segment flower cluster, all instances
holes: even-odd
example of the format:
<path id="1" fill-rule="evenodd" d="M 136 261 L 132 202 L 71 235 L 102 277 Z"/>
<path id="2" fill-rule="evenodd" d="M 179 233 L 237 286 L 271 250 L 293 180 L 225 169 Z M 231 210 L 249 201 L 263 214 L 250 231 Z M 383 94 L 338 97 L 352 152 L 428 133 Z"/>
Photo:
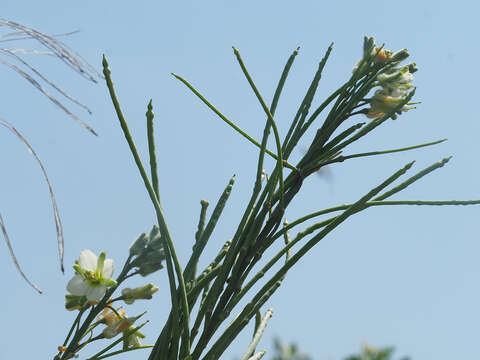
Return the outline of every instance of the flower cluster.
<path id="1" fill-rule="evenodd" d="M 391 51 L 383 48 L 383 46 L 376 46 L 374 37 L 364 37 L 363 52 L 363 56 L 355 65 L 353 69 L 353 73 L 359 72 L 360 75 L 364 74 L 372 67 L 381 67 L 387 64 L 394 62 L 400 62 L 406 59 L 409 55 L 408 50 L 406 49 L 402 49 L 394 53 Z"/>
<path id="2" fill-rule="evenodd" d="M 121 273 L 115 282 L 112 278 L 114 267 L 113 259 L 106 259 L 106 254 L 103 250 L 98 257 L 91 250 L 83 250 L 73 266 L 75 273 L 74 277 L 67 284 L 66 310 L 80 310 L 80 314 L 92 305 L 91 313 L 96 317 L 90 317 L 88 327 L 77 326 L 77 330 L 86 328 L 88 332 L 92 332 L 95 327 L 101 324 L 107 325 L 97 336 L 92 336 L 82 344 L 77 343 L 72 351 L 65 346 L 59 347 L 59 354 L 56 359 L 60 358 L 61 354 L 70 351 L 73 355 L 90 342 L 103 339 L 112 339 L 118 335 L 122 335 L 123 346 L 124 350 L 141 347 L 140 340 L 146 336 L 139 330 L 145 323 L 138 326 L 133 325 L 145 312 L 135 317 L 127 317 L 126 311 L 121 308 L 114 309 L 113 304 L 117 301 L 123 301 L 127 304 L 132 304 L 139 299 L 152 299 L 153 294 L 160 289 L 151 283 L 135 288 L 124 288 L 119 296 L 115 298 L 109 298 L 120 284 L 131 276 L 138 273 L 144 275 L 152 272 L 162 267 L 161 262 L 164 256 L 158 229 L 154 227 L 149 237 L 143 234 L 135 241 L 130 250 L 130 255 Z M 148 267 L 142 267 L 145 262 Z M 113 289 L 107 290 L 113 285 Z M 80 334 L 81 338 L 86 334 Z"/>
<path id="3" fill-rule="evenodd" d="M 165 258 L 165 252 L 163 246 L 163 240 L 161 234 L 157 225 L 154 225 L 149 235 L 142 233 L 132 244 L 129 250 L 131 256 L 136 258 L 132 262 L 132 266 L 138 268 L 138 273 L 143 276 L 146 276 L 158 270 L 163 268 L 162 262 Z"/>
<path id="4" fill-rule="evenodd" d="M 414 78 L 412 74 L 418 70 L 415 63 L 400 67 L 397 66 L 410 55 L 407 50 L 403 49 L 395 53 L 380 46 L 376 46 L 374 37 L 365 37 L 364 41 L 363 56 L 356 64 L 353 69 L 353 73 L 360 77 L 368 74 L 372 72 L 377 73 L 375 86 L 379 86 L 382 88 L 377 90 L 371 99 L 364 99 L 370 103 L 370 108 L 364 113 L 370 118 L 376 118 L 395 111 L 396 114 L 391 115 L 394 120 L 398 114 L 413 108 L 411 103 L 406 104 L 405 101 L 410 89 L 413 88 L 412 82 Z"/>
<path id="5" fill-rule="evenodd" d="M 417 71 L 418 69 L 414 63 L 398 68 L 393 68 L 383 73 L 379 74 L 377 78 L 378 84 L 382 89 L 376 91 L 370 102 L 371 107 L 368 111 L 367 116 L 370 118 L 374 118 L 382 116 L 398 107 L 403 103 L 404 103 L 410 89 L 413 88 L 412 82 L 414 78 L 413 73 Z M 399 114 L 404 111 L 415 108 L 411 106 L 414 103 L 412 103 L 402 105 L 396 112 Z M 393 114 L 392 118 L 395 119 L 397 115 Z"/>

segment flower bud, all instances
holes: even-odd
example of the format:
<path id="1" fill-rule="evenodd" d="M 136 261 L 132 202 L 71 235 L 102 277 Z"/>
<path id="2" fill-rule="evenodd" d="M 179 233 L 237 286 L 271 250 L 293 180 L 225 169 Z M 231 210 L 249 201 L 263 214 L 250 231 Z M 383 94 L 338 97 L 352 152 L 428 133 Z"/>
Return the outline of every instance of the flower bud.
<path id="1" fill-rule="evenodd" d="M 145 249 L 145 247 L 148 241 L 148 239 L 145 233 L 143 233 L 139 235 L 139 236 L 132 244 L 129 249 L 130 255 L 135 256 L 137 256 L 141 254 Z"/>
<path id="2" fill-rule="evenodd" d="M 135 300 L 140 299 L 151 299 L 153 294 L 157 292 L 160 289 L 151 283 L 150 283 L 140 287 L 134 289 L 126 288 L 122 290 L 122 297 L 126 304 L 132 304 Z"/>
<path id="3" fill-rule="evenodd" d="M 403 75 L 402 72 L 396 69 L 396 70 L 390 73 L 383 73 L 378 75 L 377 78 L 378 82 L 382 84 L 395 82 L 399 80 L 402 76 Z"/>
<path id="4" fill-rule="evenodd" d="M 143 276 L 145 276 L 163 268 L 162 262 L 165 258 L 164 242 L 158 226 L 154 225 L 148 236 L 143 232 L 133 243 L 130 248 L 130 255 L 135 257 L 130 264 L 133 268 L 138 268 L 138 272 Z"/>
<path id="5" fill-rule="evenodd" d="M 380 47 L 376 47 L 374 51 L 373 50 L 374 60 L 373 58 L 374 63 L 379 64 L 384 64 L 390 61 L 391 59 L 391 51 L 383 49 Z"/>
<path id="6" fill-rule="evenodd" d="M 413 74 L 414 72 L 418 71 L 418 67 L 417 67 L 416 63 L 412 63 L 408 65 L 409 72 Z"/>
<path id="7" fill-rule="evenodd" d="M 148 244 L 147 246 L 152 249 L 157 250 L 162 250 L 163 252 L 163 241 L 162 237 L 158 228 L 159 227 L 155 225 L 152 230 L 150 234 Z"/>
<path id="8" fill-rule="evenodd" d="M 409 57 L 409 53 L 407 49 L 401 49 L 393 54 L 391 57 L 391 61 L 398 62 L 402 61 Z"/>
<path id="9" fill-rule="evenodd" d="M 149 237 L 151 240 L 155 238 L 160 236 L 160 230 L 158 226 L 158 225 L 155 224 L 150 232 Z"/>
<path id="10" fill-rule="evenodd" d="M 364 53 L 364 58 L 370 56 L 371 53 L 375 46 L 375 40 L 373 37 L 369 37 L 365 36 L 364 39 L 363 49 Z"/>
<path id="11" fill-rule="evenodd" d="M 163 266 L 161 262 L 159 261 L 157 262 L 150 262 L 142 264 L 139 268 L 139 274 L 145 277 L 146 276 L 163 268 Z"/>

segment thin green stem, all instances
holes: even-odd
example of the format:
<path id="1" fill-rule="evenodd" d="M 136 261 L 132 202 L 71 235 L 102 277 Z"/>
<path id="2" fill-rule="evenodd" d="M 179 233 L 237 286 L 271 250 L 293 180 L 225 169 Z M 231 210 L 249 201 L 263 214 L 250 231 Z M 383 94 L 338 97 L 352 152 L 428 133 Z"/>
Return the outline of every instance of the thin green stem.
<path id="1" fill-rule="evenodd" d="M 195 286 L 189 293 L 189 295 L 194 292 L 205 287 L 206 284 L 216 277 L 221 268 L 221 265 L 215 264 L 217 265 L 212 266 L 210 270 L 205 272 L 202 275 L 196 282 Z"/>
<path id="2" fill-rule="evenodd" d="M 249 135 L 237 126 L 218 110 L 202 95 L 187 81 L 180 76 L 176 74 L 172 73 L 173 76 L 179 80 L 184 84 L 203 102 L 214 112 L 225 122 L 249 141 L 253 144 L 260 148 L 261 148 L 261 144 L 259 143 Z M 285 160 L 282 165 L 295 171 L 296 168 Z M 269 150 L 268 149 L 264 151 L 273 158 L 278 161 L 278 156 Z"/>
<path id="3" fill-rule="evenodd" d="M 448 139 L 442 139 L 435 141 L 426 143 L 407 147 L 379 151 L 375 151 L 355 154 L 344 156 L 339 156 L 327 161 L 322 163 L 317 167 L 321 167 L 330 164 L 338 162 L 342 162 L 349 159 L 355 158 L 372 156 L 400 152 L 421 148 L 438 144 L 443 142 Z"/>
<path id="4" fill-rule="evenodd" d="M 101 324 L 98 322 L 96 322 L 92 324 L 81 337 L 80 340 L 87 336 L 88 334 L 88 333 L 92 332 L 93 335 L 93 330 L 98 326 Z"/>
<path id="5" fill-rule="evenodd" d="M 300 47 L 297 47 L 293 52 L 289 58 L 284 68 L 278 84 L 270 107 L 270 111 L 273 115 L 275 113 L 278 103 L 281 94 L 290 70 L 295 58 L 298 54 Z"/>
<path id="6" fill-rule="evenodd" d="M 103 359 L 116 355 L 127 352 L 131 351 L 144 349 L 151 348 L 154 346 L 152 345 L 143 345 L 139 346 L 133 347 L 123 350 L 120 350 L 103 355 L 93 359 L 91 360 L 99 360 Z"/>
<path id="7" fill-rule="evenodd" d="M 364 126 L 352 136 L 331 149 L 331 150 L 324 155 L 327 157 L 334 153 L 336 153 L 341 150 L 348 145 L 364 136 L 386 121 L 397 113 L 405 105 L 411 100 L 415 93 L 415 89 L 413 89 L 400 104 L 390 111 L 383 116 L 375 119 L 368 123 Z"/>
<path id="8" fill-rule="evenodd" d="M 287 243 L 285 247 L 280 250 L 242 289 L 230 302 L 228 308 L 230 312 L 243 297 L 255 284 L 259 280 L 265 275 L 267 271 L 275 265 L 285 253 L 287 256 L 287 260 L 291 257 L 290 252 L 291 248 L 306 236 L 312 233 L 316 230 L 326 226 L 336 218 L 336 216 L 314 224 L 303 231 L 299 232 L 295 238 Z M 418 200 L 401 200 L 397 201 L 368 201 L 361 210 L 376 206 L 397 206 L 401 205 L 432 206 L 457 206 L 480 205 L 480 200 L 436 200 L 432 201 Z M 272 241 L 287 233 L 289 229 L 312 218 L 329 213 L 339 211 L 346 210 L 354 204 L 345 204 L 323 210 L 310 214 L 299 219 L 286 226 L 272 237 Z"/>
<path id="9" fill-rule="evenodd" d="M 189 311 L 185 284 L 183 276 L 183 272 L 172 240 L 159 202 L 154 190 L 149 180 L 140 158 L 124 117 L 114 90 L 111 74 L 105 55 L 103 61 L 104 73 L 108 89 L 122 129 L 133 156 L 136 164 L 155 209 L 159 227 L 166 246 L 170 251 L 180 289 L 181 303 L 183 314 L 183 324 L 184 328 L 183 335 L 183 342 L 188 349 L 190 348 L 189 331 Z M 176 294 L 176 288 L 169 290 Z"/>
<path id="10" fill-rule="evenodd" d="M 189 292 L 189 302 L 191 297 L 193 302 L 197 298 L 202 288 L 210 287 L 209 285 L 213 278 L 217 277 L 219 272 L 223 270 L 223 265 L 219 265 L 220 261 L 224 258 L 229 250 L 231 244 L 231 240 L 228 240 L 224 245 L 217 256 L 195 281 L 195 285 L 193 287 Z M 197 332 L 200 325 L 205 315 L 207 309 L 204 305 L 207 298 L 208 291 L 204 289 L 204 293 L 191 333 L 192 341 Z"/>
<path id="11" fill-rule="evenodd" d="M 270 108 L 270 112 L 273 116 L 275 113 L 281 93 L 289 72 L 294 60 L 298 53 L 299 48 L 297 48 L 292 54 L 289 58 L 285 66 L 276 89 L 274 95 Z M 267 121 L 265 125 L 264 130 L 258 161 L 255 187 L 260 188 L 262 179 L 264 159 L 265 152 L 268 139 L 270 132 L 271 123 L 267 116 Z M 267 175 L 267 183 L 270 182 Z M 283 146 L 282 151 L 283 153 Z"/>
<path id="12" fill-rule="evenodd" d="M 253 211 L 257 197 L 261 190 L 261 183 L 256 181 L 249 201 L 232 240 L 230 249 L 226 254 L 225 260 L 223 262 L 218 275 L 210 288 L 206 297 L 202 302 L 198 313 L 196 322 L 201 321 L 205 314 L 212 311 L 219 297 L 221 292 L 224 288 L 225 283 L 230 272 L 236 261 L 242 246 L 243 236 L 250 223 L 254 216 Z M 192 357 L 194 360 L 198 359 L 201 353 L 206 346 L 208 341 L 204 330 L 201 337 L 198 342 Z"/>
<path id="13" fill-rule="evenodd" d="M 233 309 L 238 303 L 248 292 L 266 273 L 270 269 L 279 261 L 284 254 L 286 254 L 285 263 L 291 258 L 291 248 L 301 240 L 301 239 L 315 230 L 323 227 L 327 225 L 337 217 L 333 217 L 317 223 L 300 233 L 292 240 L 287 242 L 287 237 L 285 240 L 285 247 L 280 250 L 266 265 L 252 277 L 249 281 L 232 299 L 228 304 L 227 311 L 232 311 Z M 343 205 L 332 211 L 338 211 L 347 209 L 349 205 Z M 284 237 L 288 232 L 285 226 L 284 231 L 279 232 L 275 238 L 279 237 L 283 233 Z"/>
<path id="14" fill-rule="evenodd" d="M 243 355 L 240 360 L 249 360 L 250 358 L 253 354 L 261 338 L 266 327 L 268 321 L 271 317 L 273 314 L 273 309 L 269 308 L 267 311 L 256 330 L 253 338 L 252 341 Z"/>
<path id="15" fill-rule="evenodd" d="M 124 336 L 121 337 L 113 342 L 105 348 L 86 360 L 98 360 L 102 358 L 103 357 L 99 357 L 119 343 L 123 341 L 124 337 L 127 337 L 134 333 L 140 329 L 150 321 L 147 320 L 139 326 L 125 332 Z"/>
<path id="16" fill-rule="evenodd" d="M 361 122 L 363 123 L 358 123 L 350 127 L 338 135 L 330 141 L 324 146 L 324 151 L 328 151 L 340 142 L 365 125 L 365 122 Z"/>
<path id="17" fill-rule="evenodd" d="M 277 149 L 277 157 L 278 155 L 277 164 L 277 174 L 279 178 L 280 204 L 283 205 L 284 184 L 283 177 L 283 156 L 282 147 L 278 130 L 274 119 L 268 107 L 262 97 L 249 73 L 244 63 L 238 50 L 233 46 L 234 53 L 246 78 L 255 94 L 269 120 L 271 126 L 273 130 Z M 274 188 L 273 186 L 272 193 L 273 195 Z"/>
<path id="18" fill-rule="evenodd" d="M 80 321 L 80 319 L 86 309 L 85 307 L 80 310 L 79 309 L 79 313 L 73 323 L 65 340 L 63 344 L 63 346 L 66 346 L 71 335 L 75 327 Z"/>
<path id="19" fill-rule="evenodd" d="M 235 179 L 235 174 L 230 180 L 219 199 L 205 228 L 202 232 L 200 237 L 195 243 L 193 248 L 193 252 L 185 268 L 184 276 L 189 280 L 193 279 L 195 275 L 195 271 L 200 257 L 216 225 L 221 215 L 230 195 Z"/>
<path id="20" fill-rule="evenodd" d="M 328 151 L 319 155 L 318 157 L 309 161 L 311 165 L 308 168 L 304 169 L 305 177 L 317 171 L 321 168 L 327 165 L 335 163 L 343 162 L 349 159 L 363 157 L 374 156 L 407 151 L 424 147 L 435 145 L 443 142 L 448 139 L 442 139 L 437 141 L 411 146 L 402 148 L 385 150 L 381 151 L 377 151 L 354 154 L 345 156 L 340 156 L 341 150 L 336 153 L 332 154 L 332 151 Z M 330 156 L 325 160 L 321 160 L 327 158 L 325 157 Z"/>
<path id="21" fill-rule="evenodd" d="M 146 115 L 147 121 L 147 134 L 149 153 L 152 184 L 153 189 L 161 206 L 160 196 L 158 176 L 158 170 L 156 156 L 155 148 L 154 131 L 154 115 L 152 101 L 151 99 L 148 104 Z"/>
<path id="22" fill-rule="evenodd" d="M 395 187 L 387 191 L 374 199 L 375 200 L 383 200 L 399 192 L 433 171 L 442 167 L 451 159 L 451 156 L 434 163 L 428 167 L 420 171 L 406 180 Z"/>
<path id="23" fill-rule="evenodd" d="M 285 246 L 288 246 L 291 242 L 292 241 L 288 230 L 286 230 L 283 235 L 284 235 L 284 240 Z M 289 262 L 288 261 L 291 257 L 291 252 L 292 251 L 288 250 L 286 252 L 285 262 Z M 284 224 L 284 228 L 288 226 L 288 222 L 285 218 Z"/>
<path id="24" fill-rule="evenodd" d="M 206 354 L 205 359 L 212 359 L 221 355 L 226 347 L 232 340 L 232 334 L 238 333 L 246 325 L 256 309 L 268 299 L 279 286 L 283 278 L 290 268 L 296 264 L 310 249 L 334 229 L 349 217 L 359 211 L 364 205 L 368 201 L 406 172 L 413 164 L 413 161 L 401 169 L 396 172 L 378 186 L 374 188 L 332 221 L 318 234 L 311 239 L 280 268 L 277 272 L 257 293 L 250 302 L 246 305 L 242 311 L 213 345 L 211 350 Z"/>
<path id="25" fill-rule="evenodd" d="M 302 102 L 286 137 L 282 148 L 286 150 L 285 147 L 289 140 L 291 134 L 291 143 L 289 149 L 285 155 L 286 159 L 291 151 L 305 132 L 325 106 L 337 96 L 337 92 L 333 93 L 331 97 L 315 111 L 316 116 L 312 116 L 305 122 L 307 116 L 320 81 L 324 68 L 333 48 L 333 43 L 331 43 L 320 63 L 310 86 Z"/>
<path id="26" fill-rule="evenodd" d="M 197 230 L 195 234 L 195 243 L 192 249 L 192 254 L 190 260 L 189 258 L 189 263 L 192 262 L 194 263 L 189 270 L 188 262 L 184 270 L 184 277 L 187 284 L 195 278 L 197 269 L 197 262 L 192 259 L 195 255 L 196 248 L 200 242 L 203 233 L 205 229 L 206 212 L 209 205 L 209 202 L 205 200 L 200 200 L 201 208 Z"/>
<path id="27" fill-rule="evenodd" d="M 266 354 L 266 350 L 263 350 L 259 352 L 254 355 L 247 360 L 258 360 L 262 359 L 265 354 Z"/>

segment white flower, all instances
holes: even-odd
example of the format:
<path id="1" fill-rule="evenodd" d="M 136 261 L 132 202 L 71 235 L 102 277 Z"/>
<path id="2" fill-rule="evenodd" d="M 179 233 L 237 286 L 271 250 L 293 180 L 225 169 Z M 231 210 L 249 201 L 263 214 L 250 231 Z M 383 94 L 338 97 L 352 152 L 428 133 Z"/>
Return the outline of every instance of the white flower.
<path id="1" fill-rule="evenodd" d="M 140 340 L 138 339 L 143 338 L 141 339 L 145 338 L 145 335 L 139 330 L 137 330 L 129 335 L 126 340 L 123 341 L 127 343 L 126 344 L 127 348 L 141 346 Z M 124 333 L 127 333 L 133 330 L 134 326 L 131 326 L 131 327 L 124 331 Z"/>
<path id="2" fill-rule="evenodd" d="M 139 337 L 134 333 L 129 336 L 128 335 L 127 343 L 127 347 L 133 347 L 133 348 L 141 346 L 141 344 L 139 340 Z"/>
<path id="3" fill-rule="evenodd" d="M 402 67 L 393 69 L 389 72 L 378 75 L 377 80 L 382 89 L 376 91 L 370 102 L 371 107 L 368 110 L 367 117 L 372 118 L 380 117 L 393 110 L 406 100 L 409 90 L 414 86 L 410 83 L 414 80 L 413 72 L 417 70 L 415 64 L 411 64 Z M 409 103 L 402 106 L 396 113 L 400 113 L 414 108 L 411 105 L 416 103 Z M 396 115 L 394 114 L 391 118 L 395 119 Z"/>
<path id="4" fill-rule="evenodd" d="M 366 115 L 370 118 L 376 118 L 382 116 L 398 107 L 405 99 L 406 94 L 393 92 L 390 96 L 385 90 L 377 90 L 372 98 L 371 102 L 371 106 Z M 405 111 L 416 108 L 408 105 L 410 104 L 403 105 L 397 112 Z M 396 118 L 395 113 L 391 118 Z"/>
<path id="5" fill-rule="evenodd" d="M 134 331 L 135 328 L 132 326 L 139 317 L 126 317 L 126 311 L 120 308 L 114 311 L 110 310 L 112 309 L 105 308 L 102 314 L 97 317 L 98 321 L 107 325 L 107 327 L 103 330 L 102 335 L 106 338 L 112 338 L 123 332 L 125 336 L 129 334 L 124 340 L 126 347 L 137 347 L 141 345 L 139 339 L 140 338 L 145 338 L 145 335 L 139 330 Z"/>
<path id="6" fill-rule="evenodd" d="M 126 311 L 122 309 L 116 309 L 116 311 L 115 312 L 109 309 L 110 308 L 104 308 L 103 313 L 97 316 L 98 321 L 104 323 L 108 326 L 110 326 L 114 324 L 120 320 L 126 317 Z"/>
<path id="7" fill-rule="evenodd" d="M 111 279 L 114 269 L 114 263 L 112 259 L 105 259 L 106 255 L 103 251 L 98 258 L 94 253 L 89 250 L 84 250 L 81 253 L 76 263 L 73 267 L 77 274 L 70 280 L 67 286 L 67 290 L 73 295 L 78 296 L 86 296 L 87 300 L 92 303 L 98 303 L 105 295 L 107 287 L 115 285 L 115 281 Z"/>

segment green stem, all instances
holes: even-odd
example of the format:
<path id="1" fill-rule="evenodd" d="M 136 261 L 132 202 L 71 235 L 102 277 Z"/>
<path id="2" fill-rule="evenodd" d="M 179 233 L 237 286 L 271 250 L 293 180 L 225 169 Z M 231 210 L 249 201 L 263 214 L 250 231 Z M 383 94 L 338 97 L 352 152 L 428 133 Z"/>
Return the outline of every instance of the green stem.
<path id="1" fill-rule="evenodd" d="M 365 203 L 406 172 L 413 164 L 413 161 L 401 169 L 396 172 L 378 186 L 374 188 L 332 221 L 319 233 L 311 239 L 280 268 L 277 272 L 257 293 L 250 302 L 246 305 L 242 311 L 213 345 L 211 350 L 206 354 L 205 359 L 214 359 L 214 356 L 220 356 L 231 341 L 232 335 L 241 331 L 259 306 L 265 302 L 273 293 L 277 289 L 288 270 L 293 266 L 316 244 L 350 216 L 361 210 Z"/>
<path id="2" fill-rule="evenodd" d="M 99 357 L 119 343 L 123 341 L 124 337 L 127 337 L 134 333 L 148 323 L 150 321 L 147 321 L 137 327 L 134 328 L 125 332 L 124 336 L 122 336 L 118 339 L 113 342 L 105 348 L 86 360 L 98 360 L 104 357 Z"/>
<path id="3" fill-rule="evenodd" d="M 245 65 L 238 50 L 233 46 L 234 53 L 246 78 L 255 94 L 262 107 L 264 111 L 267 116 L 274 133 L 277 150 L 277 172 L 279 179 L 280 203 L 282 207 L 283 201 L 284 188 L 283 173 L 283 157 L 282 146 L 280 141 L 280 137 L 278 131 L 275 121 L 269 109 L 258 90 Z M 274 186 L 272 192 L 272 194 L 274 190 Z"/>
<path id="4" fill-rule="evenodd" d="M 152 345 L 140 345 L 142 346 L 132 347 L 125 350 L 120 350 L 103 355 L 96 358 L 93 360 L 99 360 L 103 359 L 116 355 L 127 352 L 137 350 L 151 348 L 154 346 Z"/>
<path id="5" fill-rule="evenodd" d="M 176 74 L 172 73 L 172 75 L 183 83 L 203 102 L 214 112 L 225 122 L 249 141 L 253 144 L 260 148 L 262 147 L 258 142 L 245 132 L 236 125 L 218 110 L 202 95 L 188 82 L 180 76 Z M 282 165 L 295 171 L 296 168 L 285 160 Z M 269 150 L 265 150 L 265 152 L 278 161 L 278 156 Z"/>
<path id="6" fill-rule="evenodd" d="M 207 296 L 202 303 L 199 309 L 196 322 L 201 322 L 203 315 L 207 313 L 207 310 L 212 311 L 223 289 L 228 276 L 237 259 L 240 250 L 242 246 L 243 235 L 248 227 L 248 224 L 254 216 L 251 212 L 254 208 L 256 200 L 261 189 L 261 183 L 256 180 L 251 197 L 234 235 L 230 248 L 226 255 L 219 272 L 208 292 Z M 204 330 L 192 356 L 194 360 L 198 359 L 201 353 L 207 345 L 206 335 Z M 196 350 L 198 354 L 194 354 Z"/>
<path id="7" fill-rule="evenodd" d="M 269 308 L 267 311 L 256 330 L 252 341 L 243 355 L 240 360 L 246 360 L 250 359 L 250 356 L 252 356 L 255 350 L 256 346 L 257 346 L 266 327 L 268 321 L 271 317 L 273 313 L 273 309 Z"/>
<path id="8" fill-rule="evenodd" d="M 247 360 L 258 360 L 262 359 L 262 357 L 266 354 L 266 350 L 263 350 L 259 352 L 254 355 Z"/>
<path id="9" fill-rule="evenodd" d="M 434 163 L 428 167 L 420 171 L 395 187 L 375 198 L 374 200 L 383 200 L 399 192 L 418 180 L 431 172 L 444 166 L 451 158 L 451 156 Z"/>
<path id="10" fill-rule="evenodd" d="M 290 249 L 306 236 L 327 225 L 333 221 L 336 217 L 332 217 L 323 221 L 316 223 L 303 231 L 299 232 L 295 238 L 287 243 L 285 247 L 281 250 L 252 278 L 232 300 L 229 304 L 227 311 L 232 310 L 235 306 L 257 281 L 261 279 L 270 268 L 286 253 L 287 255 L 287 262 L 290 257 Z M 376 206 L 392 206 L 405 205 L 428 206 L 457 206 L 480 205 L 480 200 L 437 200 L 433 201 L 415 200 L 402 200 L 398 201 L 368 201 L 361 210 Z M 303 217 L 286 226 L 273 237 L 272 240 L 279 238 L 282 234 L 285 235 L 289 229 L 312 218 L 332 212 L 345 210 L 352 206 L 352 204 L 345 204 L 316 212 Z"/>
<path id="11" fill-rule="evenodd" d="M 319 84 L 326 62 L 329 57 L 333 47 L 333 43 L 331 43 L 320 63 L 308 90 L 301 104 L 286 136 L 283 144 L 282 149 L 286 150 L 285 159 L 289 157 L 291 151 L 305 132 L 315 119 L 325 107 L 329 103 L 339 94 L 338 90 L 331 95 L 315 112 L 305 123 L 306 118 L 310 109 L 311 105 Z M 290 142 L 288 151 L 286 148 L 288 142 Z"/>
<path id="12" fill-rule="evenodd" d="M 160 204 L 153 188 L 149 180 L 140 158 L 124 117 L 114 90 L 111 74 L 105 55 L 103 61 L 104 73 L 108 89 L 122 129 L 144 183 L 155 209 L 159 226 L 165 242 L 165 246 L 170 250 L 171 255 L 174 265 L 180 290 L 181 302 L 182 310 L 184 314 L 184 319 L 183 323 L 184 329 L 183 334 L 184 340 L 183 342 L 189 351 L 190 346 L 189 333 L 189 311 L 185 284 L 182 269 L 162 211 Z M 176 288 L 169 291 L 176 293 Z"/>
<path id="13" fill-rule="evenodd" d="M 79 313 L 73 323 L 65 340 L 63 344 L 63 346 L 66 346 L 75 326 L 79 323 L 81 317 L 86 309 L 87 308 L 81 308 L 83 309 L 79 310 Z"/>
<path id="14" fill-rule="evenodd" d="M 386 121 L 397 113 L 405 105 L 411 100 L 415 93 L 415 89 L 413 89 L 405 98 L 401 103 L 389 112 L 383 116 L 375 119 L 368 123 L 360 129 L 352 136 L 346 140 L 342 142 L 330 150 L 326 155 L 326 157 L 332 154 L 336 153 L 341 150 L 348 145 L 364 136 Z"/>
<path id="15" fill-rule="evenodd" d="M 274 116 L 278 103 L 281 94 L 289 72 L 294 60 L 298 53 L 299 48 L 297 48 L 292 54 L 289 58 L 285 66 L 276 89 L 274 95 L 270 108 L 270 113 Z M 255 187 L 261 188 L 261 183 L 263 171 L 264 157 L 267 143 L 270 132 L 271 123 L 267 116 L 267 121 L 265 125 L 264 130 L 258 161 Z M 267 184 L 269 181 L 268 176 L 266 174 L 267 180 Z M 282 152 L 284 151 L 282 146 Z"/>
<path id="16" fill-rule="evenodd" d="M 185 268 L 184 276 L 189 280 L 193 280 L 195 275 L 195 271 L 200 257 L 216 225 L 221 215 L 230 195 L 235 179 L 235 174 L 230 180 L 227 186 L 224 190 L 217 203 L 207 224 L 205 228 L 202 232 L 200 237 L 195 243 L 193 248 L 193 252 Z"/>
<path id="17" fill-rule="evenodd" d="M 338 162 L 342 162 L 346 160 L 354 158 L 372 156 L 393 153 L 407 151 L 424 147 L 435 145 L 443 142 L 448 139 L 442 139 L 435 141 L 426 143 L 412 146 L 388 150 L 376 151 L 361 153 L 344 156 L 340 156 L 322 163 L 317 167 L 322 167 L 326 165 Z"/>
<path id="18" fill-rule="evenodd" d="M 153 122 L 154 118 L 154 114 L 153 109 L 152 100 L 150 100 L 148 105 L 146 114 L 147 122 L 147 134 L 149 153 L 152 184 L 154 190 L 157 198 L 161 206 L 160 196 L 158 176 L 158 170 L 156 157 L 154 135 L 154 124 Z"/>
<path id="19" fill-rule="evenodd" d="M 190 270 L 187 262 L 184 272 L 184 277 L 187 284 L 195 278 L 197 270 L 197 262 L 195 262 L 192 259 L 195 254 L 196 249 L 202 237 L 202 235 L 205 229 L 206 212 L 209 205 L 209 202 L 205 200 L 200 200 L 201 208 L 197 230 L 195 234 L 195 243 L 192 249 L 192 254 L 190 260 L 189 258 L 189 263 L 194 262 Z"/>

